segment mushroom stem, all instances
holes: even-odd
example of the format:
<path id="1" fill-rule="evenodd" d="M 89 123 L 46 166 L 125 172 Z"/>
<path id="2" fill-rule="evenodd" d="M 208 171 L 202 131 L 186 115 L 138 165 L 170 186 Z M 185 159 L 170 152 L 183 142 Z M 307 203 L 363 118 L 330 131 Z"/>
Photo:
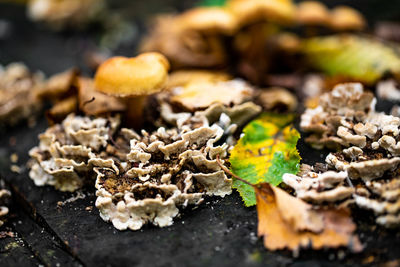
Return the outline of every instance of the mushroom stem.
<path id="1" fill-rule="evenodd" d="M 143 122 L 143 113 L 144 107 L 146 104 L 147 96 L 129 96 L 131 97 L 126 97 L 126 104 L 125 123 L 127 127 L 134 128 L 135 130 L 139 130 L 142 128 Z"/>

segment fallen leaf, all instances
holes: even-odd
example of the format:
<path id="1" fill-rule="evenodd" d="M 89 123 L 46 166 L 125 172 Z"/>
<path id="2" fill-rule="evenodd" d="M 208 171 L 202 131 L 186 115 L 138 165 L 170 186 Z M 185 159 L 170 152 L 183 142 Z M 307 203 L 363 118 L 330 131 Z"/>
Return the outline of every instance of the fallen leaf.
<path id="1" fill-rule="evenodd" d="M 46 112 L 46 116 L 50 125 L 52 125 L 60 122 L 69 114 L 77 111 L 77 106 L 78 102 L 76 96 L 73 95 L 60 101 L 55 104 L 54 105 L 51 109 Z"/>
<path id="2" fill-rule="evenodd" d="M 79 109 L 87 115 L 93 115 L 108 114 L 114 112 L 119 112 L 123 111 L 127 108 L 124 103 L 120 98 L 104 94 L 95 90 L 94 83 L 93 79 L 83 77 L 79 77 L 77 80 L 78 91 Z"/>
<path id="3" fill-rule="evenodd" d="M 323 72 L 328 75 L 333 76 L 339 76 L 349 78 L 354 81 L 364 82 L 369 84 L 375 82 L 382 77 L 385 73 L 389 72 L 395 75 L 400 74 L 400 58 L 396 47 L 372 38 L 352 35 L 337 35 L 325 37 L 317 37 L 304 40 L 302 46 L 301 50 L 304 54 L 307 61 L 312 67 Z"/>
<path id="4" fill-rule="evenodd" d="M 282 212 L 281 215 L 284 221 L 288 223 L 291 228 L 297 231 L 309 230 L 309 231 L 318 233 L 322 231 L 324 227 L 322 217 L 314 210 L 312 210 L 312 206 L 306 203 L 307 202 L 300 201 L 296 198 L 288 194 L 284 191 L 278 188 L 274 187 L 272 189 L 276 197 L 275 201 L 279 211 L 287 211 L 291 210 L 291 212 Z"/>
<path id="5" fill-rule="evenodd" d="M 79 73 L 78 69 L 74 68 L 68 70 L 61 73 L 56 74 L 50 77 L 47 81 L 44 86 L 38 87 L 34 89 L 35 96 L 41 99 L 48 99 L 55 103 L 61 101 L 67 97 L 75 94 L 75 88 L 72 86 L 75 80 Z"/>
<path id="6" fill-rule="evenodd" d="M 314 249 L 329 248 L 337 248 L 343 246 L 347 246 L 354 252 L 358 252 L 362 250 L 362 246 L 358 238 L 354 233 L 356 226 L 352 221 L 350 217 L 350 212 L 346 209 L 312 209 L 312 206 L 290 195 L 278 187 L 271 186 L 267 183 L 263 183 L 256 187 L 258 220 L 258 236 L 264 236 L 264 245 L 267 249 L 272 250 L 288 249 L 294 251 L 299 251 L 300 248 L 310 248 Z"/>
<path id="7" fill-rule="evenodd" d="M 294 115 L 265 113 L 248 124 L 243 130 L 244 136 L 240 139 L 231 152 L 230 160 L 231 170 L 234 174 L 254 185 L 265 182 L 277 185 L 282 182 L 282 177 L 284 173 L 297 173 L 299 169 L 300 156 L 296 148 L 296 144 L 301 135 L 289 124 L 294 120 Z M 251 206 L 256 204 L 256 199 L 253 187 L 238 180 L 234 179 L 233 185 L 239 192 L 246 206 Z"/>

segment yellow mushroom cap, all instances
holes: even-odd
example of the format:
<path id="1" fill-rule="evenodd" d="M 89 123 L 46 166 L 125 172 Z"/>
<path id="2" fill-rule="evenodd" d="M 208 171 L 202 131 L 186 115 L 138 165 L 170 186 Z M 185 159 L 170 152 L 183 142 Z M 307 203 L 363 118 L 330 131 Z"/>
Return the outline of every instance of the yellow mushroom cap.
<path id="1" fill-rule="evenodd" d="M 331 19 L 330 24 L 333 29 L 341 31 L 344 30 L 361 30 L 365 28 L 366 24 L 366 22 L 362 14 L 358 11 L 350 7 L 346 6 L 338 6 L 331 11 Z"/>
<path id="2" fill-rule="evenodd" d="M 149 95 L 161 91 L 168 77 L 169 63 L 167 59 L 162 54 L 153 52 L 151 53 L 144 53 L 132 58 L 120 57 L 114 57 L 107 60 L 99 66 L 95 75 L 95 84 L 96 90 L 106 94 L 117 96 L 138 96 Z"/>
<path id="3" fill-rule="evenodd" d="M 230 0 L 227 4 L 227 8 L 237 17 L 239 26 L 243 26 L 259 21 L 270 21 L 278 23 L 285 24 L 292 22 L 294 20 L 295 12 L 295 6 L 291 0 Z"/>
<path id="4" fill-rule="evenodd" d="M 229 10 L 217 7 L 201 7 L 197 8 L 191 9 L 185 12 L 177 18 L 180 25 L 186 29 L 204 32 L 212 32 L 219 33 L 232 34 L 236 30 L 237 26 L 237 22 L 236 18 Z"/>
<path id="5" fill-rule="evenodd" d="M 296 21 L 301 24 L 308 25 L 329 25 L 330 19 L 330 14 L 328 9 L 324 4 L 317 1 L 305 1 L 303 2 L 302 2 L 297 5 L 296 16 Z"/>

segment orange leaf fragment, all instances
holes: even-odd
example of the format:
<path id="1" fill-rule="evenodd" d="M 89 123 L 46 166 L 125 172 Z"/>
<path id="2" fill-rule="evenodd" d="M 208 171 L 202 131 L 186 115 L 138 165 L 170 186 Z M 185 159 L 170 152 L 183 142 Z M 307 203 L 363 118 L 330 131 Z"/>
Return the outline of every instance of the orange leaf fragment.
<path id="1" fill-rule="evenodd" d="M 351 220 L 349 210 L 345 209 L 312 209 L 312 206 L 299 199 L 295 198 L 279 188 L 263 183 L 256 189 L 258 219 L 258 235 L 264 237 L 264 246 L 270 250 L 288 249 L 294 251 L 299 251 L 300 248 L 310 248 L 314 249 L 329 248 L 335 248 L 343 246 L 347 246 L 354 252 L 361 252 L 362 246 L 358 238 L 354 233 L 356 226 Z"/>

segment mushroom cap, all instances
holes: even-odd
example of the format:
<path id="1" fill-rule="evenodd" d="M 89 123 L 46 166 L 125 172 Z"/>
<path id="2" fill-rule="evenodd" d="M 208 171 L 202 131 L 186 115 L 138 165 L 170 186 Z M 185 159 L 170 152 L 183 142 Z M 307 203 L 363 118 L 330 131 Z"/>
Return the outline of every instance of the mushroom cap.
<path id="1" fill-rule="evenodd" d="M 224 72 L 217 71 L 201 70 L 178 70 L 180 71 L 175 71 L 170 74 L 166 87 L 168 88 L 172 88 L 180 86 L 185 86 L 192 83 L 210 82 L 227 81 L 233 78 L 232 76 Z"/>
<path id="2" fill-rule="evenodd" d="M 301 24 L 308 25 L 329 25 L 330 19 L 330 14 L 328 9 L 323 3 L 316 1 L 305 1 L 303 2 L 302 2 L 297 5 L 296 16 L 296 21 Z"/>
<path id="3" fill-rule="evenodd" d="M 185 12 L 181 15 L 177 17 L 178 24 L 182 25 L 185 29 L 213 33 L 219 33 L 230 34 L 234 33 L 237 27 L 237 22 L 236 18 L 233 13 L 226 9 L 221 8 L 217 7 L 199 7 L 197 8 L 191 9 Z"/>
<path id="4" fill-rule="evenodd" d="M 346 6 L 338 6 L 331 11 L 331 17 L 330 26 L 335 30 L 343 31 L 348 30 L 360 30 L 364 29 L 366 25 L 366 21 L 362 14 L 358 11 L 350 7 Z"/>
<path id="5" fill-rule="evenodd" d="M 236 79 L 234 80 L 225 81 L 219 80 L 199 80 L 188 83 L 185 86 L 173 88 L 172 92 L 171 103 L 173 103 L 188 111 L 194 111 L 208 108 L 210 106 L 215 103 L 220 103 L 226 106 L 233 104 L 240 104 L 250 100 L 255 90 L 246 81 Z"/>
<path id="6" fill-rule="evenodd" d="M 227 5 L 227 8 L 237 17 L 239 26 L 243 26 L 259 21 L 272 21 L 278 23 L 285 24 L 290 23 L 293 21 L 295 14 L 295 6 L 291 0 L 230 0 Z"/>
<path id="7" fill-rule="evenodd" d="M 179 19 L 180 15 L 173 16 L 169 15 L 161 15 L 156 18 L 149 34 L 142 42 L 140 49 L 143 52 L 159 52 L 166 56 L 170 62 L 173 69 L 192 68 L 218 68 L 227 65 L 227 52 L 223 42 L 223 38 L 218 34 L 210 34 L 210 33 L 192 30 Z"/>
<path id="8" fill-rule="evenodd" d="M 126 96 L 143 96 L 152 94 L 161 91 L 168 77 L 169 63 L 167 59 L 161 54 L 153 52 L 151 53 L 144 53 L 132 58 L 120 57 L 114 57 L 107 60 L 98 67 L 95 77 L 95 84 L 96 90 L 106 94 L 123 97 Z"/>

